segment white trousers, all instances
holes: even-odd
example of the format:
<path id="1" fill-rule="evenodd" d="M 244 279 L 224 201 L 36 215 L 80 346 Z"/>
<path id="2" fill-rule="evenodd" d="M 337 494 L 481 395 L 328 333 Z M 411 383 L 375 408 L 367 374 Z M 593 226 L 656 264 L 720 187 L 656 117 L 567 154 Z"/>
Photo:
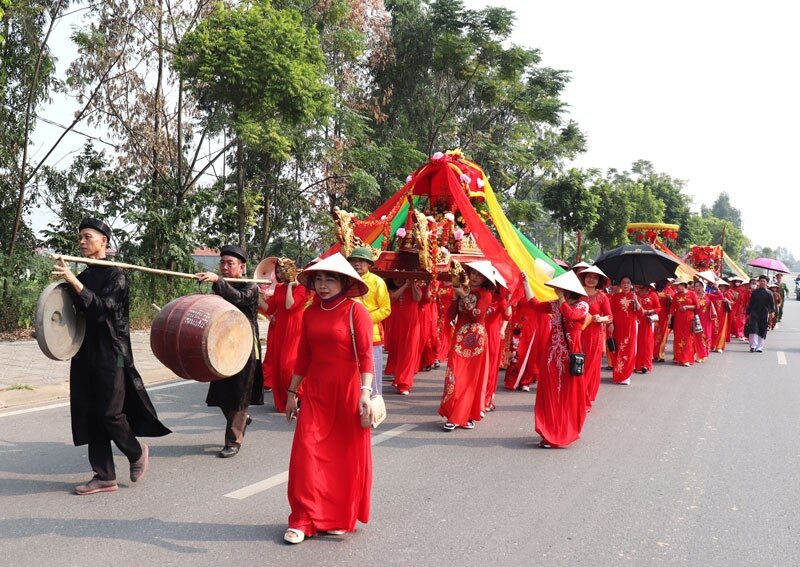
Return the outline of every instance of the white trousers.
<path id="1" fill-rule="evenodd" d="M 756 333 L 751 333 L 749 336 L 749 342 L 750 348 L 759 351 L 763 350 L 764 342 L 765 344 L 765 339 L 761 337 Z"/>

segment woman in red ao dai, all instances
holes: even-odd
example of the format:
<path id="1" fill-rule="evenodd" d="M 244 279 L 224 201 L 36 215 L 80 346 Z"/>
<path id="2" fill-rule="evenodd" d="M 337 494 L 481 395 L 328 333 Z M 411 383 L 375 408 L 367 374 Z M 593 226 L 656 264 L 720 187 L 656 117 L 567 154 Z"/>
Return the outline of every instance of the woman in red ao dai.
<path id="1" fill-rule="evenodd" d="M 444 391 L 440 403 L 439 414 L 447 420 L 444 426 L 445 431 L 452 431 L 457 427 L 472 429 L 481 418 L 484 407 L 489 364 L 489 352 L 485 321 L 487 310 L 491 304 L 494 284 L 491 279 L 492 269 L 489 262 L 475 262 L 465 266 L 469 279 L 470 290 L 466 291 L 460 287 L 454 287 L 454 298 L 448 316 L 449 320 L 456 318 L 445 377 Z"/>

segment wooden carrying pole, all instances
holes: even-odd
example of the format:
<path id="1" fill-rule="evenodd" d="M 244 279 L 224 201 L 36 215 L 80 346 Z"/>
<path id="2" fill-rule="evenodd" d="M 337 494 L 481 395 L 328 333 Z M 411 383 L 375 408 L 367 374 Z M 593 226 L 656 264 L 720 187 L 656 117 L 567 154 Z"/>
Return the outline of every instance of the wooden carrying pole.
<path id="1" fill-rule="evenodd" d="M 62 260 L 66 262 L 70 262 L 83 263 L 89 265 L 94 265 L 112 267 L 116 267 L 122 269 L 129 269 L 158 275 L 162 275 L 197 280 L 196 274 L 191 274 L 173 271 L 151 268 L 132 264 L 87 258 L 53 254 L 51 257 L 55 260 Z M 224 278 L 226 282 L 233 283 L 252 283 L 269 285 L 273 282 L 268 279 L 240 278 Z"/>

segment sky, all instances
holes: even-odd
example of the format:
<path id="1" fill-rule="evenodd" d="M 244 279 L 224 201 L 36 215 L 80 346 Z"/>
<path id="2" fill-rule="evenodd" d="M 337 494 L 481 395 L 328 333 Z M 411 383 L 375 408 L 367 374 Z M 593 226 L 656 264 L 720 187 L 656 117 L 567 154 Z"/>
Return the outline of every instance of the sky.
<path id="1" fill-rule="evenodd" d="M 800 238 L 797 227 L 800 222 L 800 190 L 795 169 L 800 153 L 800 35 L 800 4 L 789 0 L 752 2 L 705 0 L 684 1 L 620 0 L 466 0 L 467 7 L 503 6 L 516 12 L 517 20 L 512 43 L 541 50 L 542 65 L 571 72 L 571 82 L 561 97 L 569 106 L 567 117 L 576 121 L 588 139 L 588 151 L 573 164 L 578 167 L 626 170 L 639 158 L 652 162 L 656 171 L 687 182 L 683 192 L 691 196 L 696 213 L 702 204 L 711 206 L 722 191 L 729 193 L 731 204 L 742 212 L 743 230 L 756 246 L 784 247 L 800 259 Z"/>
<path id="2" fill-rule="evenodd" d="M 742 212 L 744 233 L 758 246 L 785 247 L 800 260 L 800 239 L 796 229 L 800 191 L 793 166 L 800 151 L 800 64 L 800 35 L 794 28 L 800 20 L 800 4 L 789 0 L 755 2 L 706 0 L 657 2 L 652 0 L 465 0 L 466 7 L 504 6 L 516 12 L 517 22 L 511 42 L 541 51 L 542 65 L 569 71 L 572 79 L 562 96 L 569 108 L 566 117 L 575 120 L 588 137 L 588 150 L 571 165 L 588 168 L 628 170 L 639 158 L 652 162 L 656 171 L 687 182 L 684 193 L 690 195 L 697 213 L 703 203 L 710 207 L 722 191 L 729 193 L 731 204 Z M 42 123 L 37 128 L 37 136 L 52 140 L 61 130 Z M 58 53 L 66 63 L 74 56 L 74 48 L 65 40 Z M 55 107 L 44 115 L 65 123 L 70 113 Z M 77 148 L 85 139 L 73 133 L 65 145 Z M 73 22 L 62 22 L 60 33 L 66 36 Z M 34 224 L 41 228 L 47 215 L 40 212 Z M 96 134 L 83 124 L 78 130 Z M 70 156 L 61 156 L 60 163 L 69 163 Z M 45 151 L 43 142 L 36 151 Z"/>

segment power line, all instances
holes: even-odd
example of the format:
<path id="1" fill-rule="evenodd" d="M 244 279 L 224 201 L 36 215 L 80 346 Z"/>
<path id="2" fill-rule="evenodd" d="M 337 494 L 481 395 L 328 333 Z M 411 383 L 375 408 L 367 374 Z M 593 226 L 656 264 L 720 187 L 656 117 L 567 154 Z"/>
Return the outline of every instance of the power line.
<path id="1" fill-rule="evenodd" d="M 119 150 L 119 146 L 113 143 L 107 141 L 100 138 L 80 131 L 74 128 L 69 128 L 69 127 L 44 117 L 37 114 L 36 118 L 46 123 L 63 129 L 64 130 L 68 130 L 84 137 L 107 145 L 115 149 L 115 150 Z"/>

